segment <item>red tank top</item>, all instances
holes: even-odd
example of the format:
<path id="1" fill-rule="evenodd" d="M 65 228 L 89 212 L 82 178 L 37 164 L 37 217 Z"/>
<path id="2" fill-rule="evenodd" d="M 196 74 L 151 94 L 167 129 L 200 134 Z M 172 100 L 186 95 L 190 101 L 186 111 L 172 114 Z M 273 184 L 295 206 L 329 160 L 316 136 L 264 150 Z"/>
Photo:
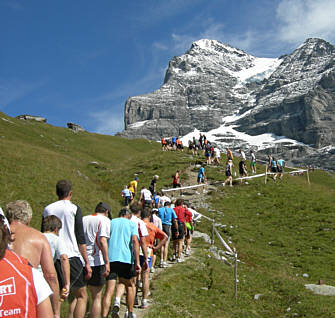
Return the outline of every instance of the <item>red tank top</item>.
<path id="1" fill-rule="evenodd" d="M 0 316 L 2 317 L 35 318 L 37 313 L 36 311 L 37 305 L 37 297 L 33 279 L 32 267 L 28 266 L 26 260 L 9 250 L 6 250 L 5 256 L 0 261 Z"/>

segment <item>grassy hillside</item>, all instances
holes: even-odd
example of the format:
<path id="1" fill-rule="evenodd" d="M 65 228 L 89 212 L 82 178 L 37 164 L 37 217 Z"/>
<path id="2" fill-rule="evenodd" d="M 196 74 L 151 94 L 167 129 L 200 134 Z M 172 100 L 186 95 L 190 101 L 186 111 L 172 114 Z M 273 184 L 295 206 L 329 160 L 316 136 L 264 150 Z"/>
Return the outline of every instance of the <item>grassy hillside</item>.
<path id="1" fill-rule="evenodd" d="M 195 241 L 196 258 L 167 270 L 155 281 L 152 292 L 155 302 L 148 313 L 149 317 L 335 317 L 334 297 L 315 295 L 305 289 L 304 284 L 317 283 L 320 278 L 327 284 L 335 286 L 335 249 L 334 245 L 335 187 L 335 178 L 321 171 L 310 173 L 311 185 L 307 184 L 305 176 L 285 176 L 284 180 L 274 183 L 271 179 L 265 186 L 264 179 L 254 179 L 247 185 L 228 187 L 219 186 L 206 197 L 211 209 L 200 211 L 223 225 L 219 230 L 237 249 L 240 261 L 238 269 L 239 276 L 238 301 L 234 301 L 232 268 L 211 257 L 208 244 L 200 240 Z M 56 200 L 55 187 L 57 180 L 66 178 L 72 181 L 74 189 L 73 201 L 81 206 L 84 214 L 91 213 L 98 201 L 106 201 L 112 204 L 114 217 L 123 203 L 120 194 L 122 187 L 137 173 L 141 184 L 149 185 L 154 173 L 160 176 L 158 188 L 168 186 L 172 180 L 171 176 L 177 168 L 184 169 L 198 160 L 185 153 L 161 152 L 159 144 L 143 140 L 131 140 L 83 132 L 76 134 L 67 129 L 40 123 L 17 120 L 0 113 L 1 174 L 0 205 L 3 209 L 10 200 L 25 199 L 31 203 L 34 213 L 32 225 L 39 229 L 41 216 L 44 206 Z M 223 180 L 223 168 L 205 167 L 210 183 Z M 200 231 L 210 233 L 210 223 L 204 220 L 197 226 Z M 256 294 L 263 295 L 257 300 L 253 300 Z M 93 160 L 99 164 L 90 164 Z"/>

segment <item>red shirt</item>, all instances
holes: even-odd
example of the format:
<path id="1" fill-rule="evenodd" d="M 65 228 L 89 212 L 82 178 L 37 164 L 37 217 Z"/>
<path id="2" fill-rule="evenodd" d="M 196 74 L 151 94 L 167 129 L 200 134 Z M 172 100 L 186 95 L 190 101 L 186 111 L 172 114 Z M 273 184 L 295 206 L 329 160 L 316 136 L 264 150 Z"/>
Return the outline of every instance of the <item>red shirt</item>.
<path id="1" fill-rule="evenodd" d="M 192 214 L 186 207 L 185 212 L 185 214 L 186 222 L 191 223 L 192 221 Z"/>
<path id="2" fill-rule="evenodd" d="M 30 318 L 36 317 L 37 301 L 37 297 L 33 278 L 32 267 L 26 264 L 26 260 L 24 259 L 20 260 L 20 257 L 7 249 L 4 257 L 0 261 L 0 295 L 2 299 L 1 309 L 3 316 L 23 318 L 23 317 Z"/>
<path id="3" fill-rule="evenodd" d="M 175 212 L 177 216 L 178 221 L 183 222 L 181 223 L 185 223 L 185 211 L 186 209 L 182 206 L 176 206 L 174 209 Z"/>

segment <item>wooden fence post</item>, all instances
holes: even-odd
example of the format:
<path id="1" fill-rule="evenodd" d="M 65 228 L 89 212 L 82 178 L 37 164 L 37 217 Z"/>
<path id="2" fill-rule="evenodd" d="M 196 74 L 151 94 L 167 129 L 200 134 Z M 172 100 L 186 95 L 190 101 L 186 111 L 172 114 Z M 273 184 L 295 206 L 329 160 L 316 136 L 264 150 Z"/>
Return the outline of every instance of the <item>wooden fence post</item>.
<path id="1" fill-rule="evenodd" d="M 306 171 L 307 173 L 307 181 L 310 186 L 309 170 L 309 169 L 308 167 Z"/>
<path id="2" fill-rule="evenodd" d="M 268 167 L 266 164 L 265 173 L 265 184 L 267 184 L 267 171 Z"/>
<path id="3" fill-rule="evenodd" d="M 234 285 L 235 289 L 235 299 L 237 302 L 237 295 L 238 289 L 237 284 L 238 286 L 237 271 L 237 261 L 238 261 L 237 257 L 237 253 L 235 247 L 234 250 L 234 279 L 235 287 Z"/>
<path id="4" fill-rule="evenodd" d="M 211 240 L 211 245 L 214 245 L 214 230 L 215 226 L 214 221 L 214 217 L 213 220 L 212 225 Z"/>

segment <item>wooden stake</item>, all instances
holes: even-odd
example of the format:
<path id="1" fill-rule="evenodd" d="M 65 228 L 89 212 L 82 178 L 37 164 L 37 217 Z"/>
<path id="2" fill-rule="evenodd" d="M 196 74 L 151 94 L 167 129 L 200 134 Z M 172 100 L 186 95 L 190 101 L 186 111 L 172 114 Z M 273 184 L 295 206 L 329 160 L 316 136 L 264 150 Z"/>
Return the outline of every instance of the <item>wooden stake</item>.
<path id="1" fill-rule="evenodd" d="M 265 169 L 265 184 L 267 184 L 267 171 L 268 167 L 266 164 Z"/>
<path id="2" fill-rule="evenodd" d="M 307 173 L 307 181 L 310 186 L 309 170 L 309 169 L 308 167 L 306 171 Z"/>
<path id="3" fill-rule="evenodd" d="M 235 248 L 234 251 L 234 260 L 235 258 L 234 267 L 234 273 L 235 289 L 235 299 L 237 302 L 237 295 L 238 289 L 237 284 L 238 286 L 237 271 L 237 254 Z"/>

